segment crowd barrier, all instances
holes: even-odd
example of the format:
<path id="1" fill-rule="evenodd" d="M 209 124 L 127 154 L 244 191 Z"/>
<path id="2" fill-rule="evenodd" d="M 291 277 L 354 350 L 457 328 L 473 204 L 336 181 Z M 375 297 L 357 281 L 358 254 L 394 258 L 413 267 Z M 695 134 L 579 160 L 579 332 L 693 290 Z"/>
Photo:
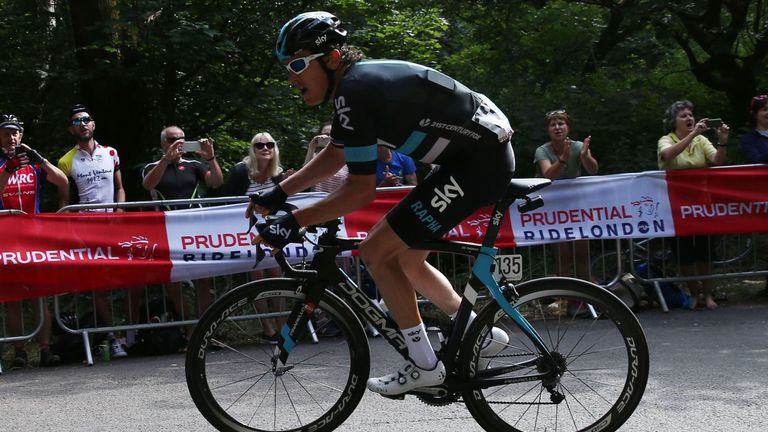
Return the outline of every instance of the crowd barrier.
<path id="1" fill-rule="evenodd" d="M 0 333 L 0 347 L 5 343 L 14 343 L 29 340 L 37 335 L 43 327 L 43 321 L 45 302 L 44 297 L 28 302 L 32 304 L 30 307 L 25 307 L 23 302 L 19 302 L 20 306 L 21 334 L 17 335 L 8 336 L 9 332 L 8 329 L 6 305 L 5 303 L 0 303 L 0 316 L 4 319 L 0 319 L 0 329 L 2 329 L 2 333 Z M 25 323 L 29 320 L 25 318 L 25 313 L 27 309 L 33 308 L 35 303 L 37 303 L 38 311 L 38 319 L 33 322 L 30 331 L 25 330 Z M 0 216 L 12 214 L 25 214 L 25 212 L 19 210 L 11 209 L 9 210 L 0 210 Z M 0 361 L 0 375 L 3 371 L 2 366 L 2 361 Z M 2 354 L 2 350 L 0 350 L 0 355 Z"/>
<path id="2" fill-rule="evenodd" d="M 664 311 L 668 310 L 658 284 L 667 281 L 680 282 L 695 279 L 752 278 L 768 274 L 765 250 L 768 239 L 766 234 L 721 236 L 719 250 L 724 252 L 722 256 L 713 256 L 713 273 L 705 276 L 688 277 L 677 274 L 679 266 L 669 252 L 670 244 L 675 238 L 598 240 L 584 241 L 588 246 L 588 276 L 583 277 L 583 264 L 574 259 L 563 265 L 567 268 L 565 276 L 580 276 L 610 289 L 626 274 L 632 274 L 637 280 L 654 284 L 660 306 Z M 140 287 L 142 300 L 137 302 L 125 293 L 112 295 L 109 302 L 111 316 L 119 316 L 122 309 L 124 322 L 117 325 L 96 322 L 92 328 L 74 328 L 62 321 L 62 316 L 72 314 L 79 317 L 88 312 L 96 316 L 92 295 L 88 293 L 58 295 L 54 299 L 54 315 L 56 324 L 65 332 L 82 336 L 85 347 L 86 363 L 93 364 L 89 336 L 94 333 L 113 332 L 125 332 L 172 327 L 193 326 L 198 320 L 185 315 L 186 308 L 182 305 L 178 320 L 167 322 L 149 322 L 148 305 L 159 289 L 161 299 L 168 298 L 164 287 Z M 247 202 L 247 197 L 224 197 L 186 200 L 165 200 L 119 203 L 104 205 L 72 205 L 60 210 L 70 212 L 101 209 L 148 210 L 181 206 L 209 206 Z M 523 280 L 558 274 L 555 253 L 552 244 L 505 248 L 501 253 L 520 254 L 523 258 Z M 455 289 L 460 292 L 468 280 L 471 258 L 441 253 L 430 256 L 431 262 L 448 277 Z M 248 274 L 234 274 L 212 278 L 211 293 L 213 299 L 232 288 L 248 281 Z M 8 336 L 4 326 L 0 343 L 31 339 L 38 333 L 42 324 L 42 319 L 33 332 L 22 335 Z M 194 284 L 183 284 L 180 303 L 197 301 Z M 659 270 L 659 274 L 639 274 L 637 264 L 643 262 Z M 359 258 L 352 258 L 352 276 L 362 284 Z M 131 322 L 141 304 L 146 308 L 138 313 L 144 323 Z M 41 311 L 44 305 L 42 298 L 38 303 Z M 165 304 L 163 313 L 171 312 Z"/>

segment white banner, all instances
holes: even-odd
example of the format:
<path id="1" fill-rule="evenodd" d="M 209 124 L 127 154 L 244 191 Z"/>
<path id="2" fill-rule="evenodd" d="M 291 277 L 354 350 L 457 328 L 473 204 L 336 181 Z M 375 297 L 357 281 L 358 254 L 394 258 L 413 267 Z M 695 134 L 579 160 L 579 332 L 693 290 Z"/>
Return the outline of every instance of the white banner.
<path id="1" fill-rule="evenodd" d="M 251 243 L 255 230 L 247 234 L 248 222 L 244 215 L 246 204 L 241 204 L 216 207 L 180 210 L 166 212 L 166 227 L 172 267 L 171 281 L 191 280 L 206 277 L 239 273 L 253 270 L 278 267 L 269 250 L 265 249 L 267 256 L 255 269 L 256 249 Z M 298 262 L 314 253 L 316 238 L 314 234 L 308 234 L 305 243 L 287 245 L 283 251 L 290 262 Z M 289 203 L 299 207 L 304 207 L 324 197 L 326 193 L 306 193 L 291 197 Z M 347 235 L 342 226 L 339 236 Z"/>
<path id="2" fill-rule="evenodd" d="M 519 246 L 563 241 L 614 238 L 636 238 L 674 235 L 674 224 L 663 171 L 588 177 L 555 181 L 552 185 L 539 192 L 544 200 L 544 207 L 521 215 L 516 208 L 510 210 L 511 220 L 515 243 Z"/>

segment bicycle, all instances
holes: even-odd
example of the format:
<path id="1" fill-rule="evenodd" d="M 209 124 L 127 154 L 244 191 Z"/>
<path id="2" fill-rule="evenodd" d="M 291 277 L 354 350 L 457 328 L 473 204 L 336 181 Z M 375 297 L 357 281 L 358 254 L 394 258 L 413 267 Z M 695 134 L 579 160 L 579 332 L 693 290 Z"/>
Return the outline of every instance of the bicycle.
<path id="1" fill-rule="evenodd" d="M 476 421 L 487 431 L 577 430 L 615 431 L 628 419 L 642 398 L 649 372 L 649 355 L 645 334 L 633 313 L 611 293 L 589 282 L 569 278 L 549 277 L 514 285 L 503 277 L 497 282 L 492 275 L 496 250 L 494 244 L 507 208 L 517 199 L 526 201 L 517 207 L 522 213 L 543 206 L 541 198 L 527 196 L 549 184 L 549 180 L 512 180 L 506 194 L 496 204 L 482 245 L 439 240 L 418 245 L 420 249 L 476 255 L 470 281 L 466 284 L 456 322 L 440 329 L 437 354 L 446 366 L 446 381 L 441 385 L 407 392 L 427 404 L 440 406 L 463 401 Z M 357 248 L 362 239 L 337 238 L 338 220 L 307 229 L 318 233 L 317 250 L 307 268 L 293 268 L 279 252 L 275 257 L 287 277 L 251 282 L 232 290 L 211 305 L 200 319 L 190 339 L 186 356 L 186 380 L 192 399 L 205 418 L 220 431 L 329 431 L 339 427 L 354 410 L 365 393 L 370 363 L 369 342 L 358 316 L 371 323 L 388 343 L 406 360 L 409 354 L 395 322 L 336 265 L 336 254 Z M 264 298 L 283 298 L 287 308 L 274 314 L 289 315 L 276 347 L 258 346 L 258 317 L 253 303 Z M 312 344 L 313 320 L 320 310 L 341 331 L 337 337 Z M 493 357 L 479 356 L 491 339 L 488 335 L 493 326 L 505 330 L 510 340 Z M 478 303 L 478 292 L 485 287 L 490 295 L 470 327 L 464 332 L 472 309 Z M 583 313 L 589 305 L 596 313 Z"/>

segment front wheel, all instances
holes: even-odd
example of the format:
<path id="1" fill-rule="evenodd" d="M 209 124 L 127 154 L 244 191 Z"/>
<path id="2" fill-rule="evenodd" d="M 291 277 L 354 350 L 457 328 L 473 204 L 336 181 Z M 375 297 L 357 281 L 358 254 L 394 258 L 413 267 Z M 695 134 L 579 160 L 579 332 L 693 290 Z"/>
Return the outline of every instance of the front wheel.
<path id="1" fill-rule="evenodd" d="M 635 316 L 618 298 L 600 287 L 577 279 L 561 278 L 543 278 L 519 285 L 517 289 L 520 297 L 513 305 L 543 340 L 547 350 L 556 361 L 554 366 L 543 357 L 526 334 L 494 301 L 484 307 L 467 333 L 462 351 L 462 373 L 476 381 L 504 378 L 523 378 L 513 384 L 496 381 L 493 386 L 466 391 L 463 397 L 468 409 L 479 424 L 488 431 L 615 431 L 628 419 L 641 400 L 647 381 L 649 369 L 649 354 L 645 335 Z M 537 374 L 550 374 L 545 378 L 525 379 Z M 493 327 L 497 328 L 493 338 L 487 337 Z M 506 332 L 506 338 L 497 334 L 501 331 Z"/>
<path id="2" fill-rule="evenodd" d="M 220 431 L 330 431 L 339 426 L 354 410 L 364 393 L 369 371 L 369 350 L 364 330 L 348 306 L 328 291 L 313 311 L 313 320 L 317 325 L 314 331 L 322 331 L 324 326 L 334 326 L 335 336 L 313 343 L 308 325 L 301 339 L 286 343 L 294 344 L 284 365 L 276 362 L 276 348 L 269 339 L 262 337 L 263 320 L 270 319 L 281 325 L 292 312 L 306 307 L 299 282 L 291 279 L 274 279 L 253 282 L 234 289 L 212 304 L 199 321 L 190 339 L 186 356 L 186 378 L 189 391 L 197 407 L 209 422 Z"/>

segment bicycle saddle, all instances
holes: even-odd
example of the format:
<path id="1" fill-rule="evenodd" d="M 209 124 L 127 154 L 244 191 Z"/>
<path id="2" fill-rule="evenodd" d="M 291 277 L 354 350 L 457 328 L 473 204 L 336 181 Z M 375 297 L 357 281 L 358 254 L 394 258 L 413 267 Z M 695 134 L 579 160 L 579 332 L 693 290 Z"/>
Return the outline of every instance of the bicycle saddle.
<path id="1" fill-rule="evenodd" d="M 523 179 L 512 179 L 509 184 L 505 195 L 508 197 L 522 197 L 551 185 L 552 181 L 548 179 L 538 178 L 525 178 Z"/>

